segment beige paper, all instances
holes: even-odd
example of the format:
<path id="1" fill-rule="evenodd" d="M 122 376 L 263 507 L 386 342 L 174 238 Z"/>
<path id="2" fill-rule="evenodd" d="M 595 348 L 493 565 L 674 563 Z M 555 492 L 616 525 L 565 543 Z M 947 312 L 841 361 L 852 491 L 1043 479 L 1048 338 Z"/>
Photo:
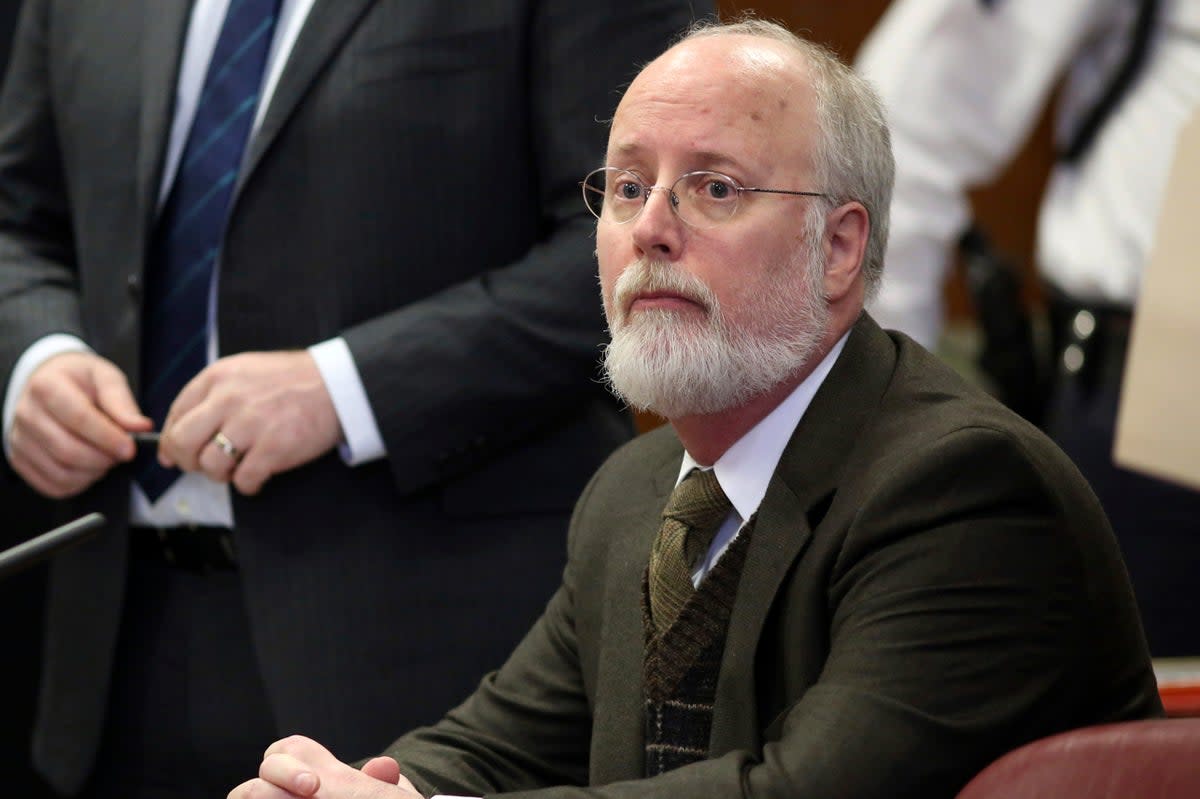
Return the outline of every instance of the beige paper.
<path id="1" fill-rule="evenodd" d="M 1200 112 L 1196 112 L 1181 132 L 1150 258 L 1145 271 L 1133 324 L 1117 422 L 1114 458 L 1119 465 L 1200 490 Z"/>

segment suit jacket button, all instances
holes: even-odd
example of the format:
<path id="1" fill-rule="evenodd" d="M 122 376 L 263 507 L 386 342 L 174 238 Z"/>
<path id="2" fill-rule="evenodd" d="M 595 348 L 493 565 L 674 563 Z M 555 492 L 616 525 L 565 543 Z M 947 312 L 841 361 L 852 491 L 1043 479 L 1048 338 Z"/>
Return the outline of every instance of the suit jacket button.
<path id="1" fill-rule="evenodd" d="M 134 299 L 141 299 L 142 293 L 142 281 L 140 275 L 132 273 L 127 276 L 126 282 L 128 294 Z"/>

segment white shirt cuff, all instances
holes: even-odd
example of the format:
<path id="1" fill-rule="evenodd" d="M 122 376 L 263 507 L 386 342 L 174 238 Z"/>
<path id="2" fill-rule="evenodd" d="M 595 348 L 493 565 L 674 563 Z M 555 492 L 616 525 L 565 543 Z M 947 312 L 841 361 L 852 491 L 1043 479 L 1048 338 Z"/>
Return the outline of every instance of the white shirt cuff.
<path id="1" fill-rule="evenodd" d="M 339 336 L 309 347 L 308 351 L 313 357 L 333 403 L 345 440 L 339 447 L 339 452 L 346 465 L 357 466 L 386 456 L 386 448 L 351 353 L 344 339 Z"/>
<path id="2" fill-rule="evenodd" d="M 15 413 L 15 405 L 33 372 L 47 360 L 56 355 L 68 352 L 90 352 L 91 350 L 85 342 L 73 335 L 58 333 L 43 337 L 32 344 L 21 356 L 14 367 L 10 378 L 5 396 L 2 415 L 3 431 L 3 447 L 6 458 L 10 456 L 9 435 Z"/>

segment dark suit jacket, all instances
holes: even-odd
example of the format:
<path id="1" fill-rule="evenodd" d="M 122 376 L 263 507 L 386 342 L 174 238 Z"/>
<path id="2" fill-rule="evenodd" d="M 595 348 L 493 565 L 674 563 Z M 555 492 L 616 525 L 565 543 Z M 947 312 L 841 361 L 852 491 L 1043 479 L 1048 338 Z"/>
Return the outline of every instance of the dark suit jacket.
<path id="1" fill-rule="evenodd" d="M 257 499 L 235 497 L 237 542 L 261 665 L 281 730 L 314 729 L 346 757 L 379 749 L 397 714 L 419 724 L 466 694 L 482 669 L 499 662 L 559 581 L 566 515 L 590 472 L 631 432 L 627 419 L 593 378 L 603 324 L 595 287 L 593 223 L 580 202 L 578 180 L 603 160 L 605 127 L 623 84 L 706 4 L 673 0 L 474 0 L 316 0 L 240 174 L 219 272 L 218 330 L 221 353 L 301 348 L 340 334 L 350 345 L 390 455 L 385 461 L 350 470 L 333 454 L 271 481 Z M 75 333 L 138 382 L 141 289 L 190 3 L 185 0 L 28 0 L 0 108 L 0 374 L 7 376 L 25 347 L 50 332 Z M 116 521 L 104 539 L 60 559 L 53 573 L 37 758 L 58 785 L 78 786 L 90 764 L 102 715 L 123 590 L 128 473 L 123 470 L 63 509 L 65 515 L 99 508 Z"/>
<path id="2" fill-rule="evenodd" d="M 989 760 L 1025 741 L 1074 726 L 1157 715 L 1161 709 L 1135 604 L 1111 531 L 1093 494 L 1061 452 L 1034 428 L 972 388 L 905 336 L 885 333 L 864 315 L 785 450 L 760 508 L 729 628 L 717 691 L 710 760 L 643 781 L 642 621 L 640 584 L 661 512 L 677 475 L 682 447 L 668 429 L 642 436 L 616 453 L 591 481 L 575 510 L 564 582 L 545 613 L 502 669 L 436 727 L 404 737 L 389 751 L 421 788 L 469 795 L 563 785 L 605 787 L 548 789 L 530 796 L 677 797 L 949 797 Z"/>

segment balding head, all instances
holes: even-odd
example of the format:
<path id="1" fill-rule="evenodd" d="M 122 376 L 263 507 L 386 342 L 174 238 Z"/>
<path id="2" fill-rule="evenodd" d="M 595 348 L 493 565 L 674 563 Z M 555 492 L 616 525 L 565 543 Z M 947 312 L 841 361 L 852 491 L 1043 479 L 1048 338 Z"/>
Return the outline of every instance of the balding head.
<path id="1" fill-rule="evenodd" d="M 802 82 L 812 101 L 817 133 L 811 155 L 816 180 L 835 204 L 852 200 L 860 202 L 869 210 L 871 229 L 863 266 L 867 298 L 875 296 L 881 279 L 887 238 L 895 166 L 883 106 L 870 85 L 828 49 L 797 36 L 778 24 L 753 18 L 727 24 L 699 22 L 659 59 L 673 58 L 708 40 L 729 39 L 740 44 L 753 43 L 759 46 L 737 48 L 738 67 L 749 79 L 791 75 Z M 796 136 L 806 136 L 808 131 L 799 129 Z"/>
<path id="2" fill-rule="evenodd" d="M 693 429 L 689 451 L 719 430 L 731 435 L 756 419 L 808 375 L 859 317 L 873 277 L 865 268 L 871 230 L 867 205 L 879 200 L 842 175 L 857 176 L 857 163 L 829 143 L 848 115 L 832 107 L 839 81 L 856 80 L 828 54 L 772 25 L 758 23 L 697 29 L 644 68 L 628 88 L 613 118 L 605 167 L 589 177 L 585 195 L 598 218 L 597 241 L 601 282 L 613 340 L 604 361 L 612 384 L 630 404 L 666 415 L 684 438 Z M 878 216 L 886 219 L 886 196 Z"/>
<path id="3" fill-rule="evenodd" d="M 629 150 L 645 143 L 627 139 L 623 134 L 654 126 L 678 132 L 682 121 L 700 118 L 720 120 L 716 131 L 724 141 L 719 145 L 711 140 L 697 140 L 692 148 L 698 152 L 734 151 L 749 160 L 759 158 L 795 167 L 802 174 L 812 170 L 812 156 L 819 132 L 815 110 L 815 100 L 804 61 L 781 43 L 745 35 L 698 38 L 681 42 L 647 65 L 628 88 L 615 114 L 608 163 L 623 163 Z"/>

